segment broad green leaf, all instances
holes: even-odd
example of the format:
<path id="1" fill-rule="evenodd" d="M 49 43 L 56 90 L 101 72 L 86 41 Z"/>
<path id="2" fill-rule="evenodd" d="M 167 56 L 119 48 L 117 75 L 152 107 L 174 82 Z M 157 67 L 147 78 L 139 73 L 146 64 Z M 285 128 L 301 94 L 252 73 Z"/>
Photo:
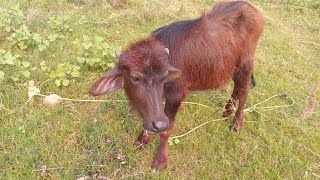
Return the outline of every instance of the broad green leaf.
<path id="1" fill-rule="evenodd" d="M 34 33 L 33 38 L 37 43 L 40 43 L 42 39 L 43 38 L 39 35 L 41 34 Z"/>
<path id="2" fill-rule="evenodd" d="M 65 73 L 61 71 L 62 72 L 58 71 L 60 72 L 57 72 L 56 76 L 59 77 L 64 77 L 65 75 Z"/>
<path id="3" fill-rule="evenodd" d="M 57 86 L 61 86 L 61 79 L 57 79 L 56 81 L 55 79 L 55 83 Z"/>
<path id="4" fill-rule="evenodd" d="M 47 66 L 43 66 L 39 69 L 42 71 L 47 71 L 48 69 L 48 67 Z"/>
<path id="5" fill-rule="evenodd" d="M 30 72 L 28 71 L 22 71 L 21 73 L 24 77 L 29 78 L 30 76 Z"/>
<path id="6" fill-rule="evenodd" d="M 108 55 L 108 51 L 104 50 L 106 51 L 102 51 L 101 55 L 104 56 Z M 115 55 L 114 56 L 115 58 Z"/>
<path id="7" fill-rule="evenodd" d="M 15 59 L 11 54 L 7 54 L 3 57 L 5 58 L 5 63 L 9 65 L 13 65 L 14 63 L 14 59 Z"/>
<path id="8" fill-rule="evenodd" d="M 83 39 L 84 41 L 88 41 L 89 39 L 90 38 L 86 35 L 83 35 Z"/>
<path id="9" fill-rule="evenodd" d="M 85 57 L 87 57 L 91 54 L 87 52 L 83 53 L 84 58 Z"/>
<path id="10" fill-rule="evenodd" d="M 74 77 L 80 77 L 80 72 L 76 70 L 75 70 L 73 71 L 72 71 L 71 75 Z"/>
<path id="11" fill-rule="evenodd" d="M 68 79 L 64 79 L 62 82 L 62 83 L 64 86 L 68 86 L 70 81 Z"/>
<path id="12" fill-rule="evenodd" d="M 16 82 L 17 81 L 20 79 L 16 76 L 11 76 L 11 79 Z"/>
<path id="13" fill-rule="evenodd" d="M 92 45 L 92 43 L 88 43 L 84 44 L 84 49 L 88 50 Z"/>
<path id="14" fill-rule="evenodd" d="M 170 138 L 169 142 L 169 146 L 173 146 L 174 144 Z"/>
<path id="15" fill-rule="evenodd" d="M 94 38 L 96 43 L 104 41 L 104 38 L 99 36 L 95 36 Z"/>
<path id="16" fill-rule="evenodd" d="M 85 62 L 86 59 L 83 57 L 77 57 L 77 61 L 81 64 Z"/>
<path id="17" fill-rule="evenodd" d="M 74 65 L 73 68 L 74 72 L 75 70 L 79 70 L 82 69 L 78 66 Z"/>
<path id="18" fill-rule="evenodd" d="M 30 62 L 24 61 L 22 62 L 22 66 L 26 68 L 30 66 Z"/>
<path id="19" fill-rule="evenodd" d="M 39 44 L 41 45 L 38 45 L 38 48 L 40 52 L 41 52 L 47 48 L 47 46 L 43 45 Z"/>
<path id="20" fill-rule="evenodd" d="M 58 37 L 58 35 L 56 34 L 51 34 L 48 36 L 48 40 L 51 42 L 55 41 Z"/>
<path id="21" fill-rule="evenodd" d="M 107 63 L 107 66 L 111 68 L 112 68 L 116 65 L 115 64 L 114 62 L 110 62 L 112 63 Z"/>

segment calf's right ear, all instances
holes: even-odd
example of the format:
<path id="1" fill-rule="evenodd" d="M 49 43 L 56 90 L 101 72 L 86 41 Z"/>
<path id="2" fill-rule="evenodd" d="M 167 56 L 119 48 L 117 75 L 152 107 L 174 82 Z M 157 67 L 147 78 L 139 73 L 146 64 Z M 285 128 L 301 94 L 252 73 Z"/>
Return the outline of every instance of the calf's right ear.
<path id="1" fill-rule="evenodd" d="M 118 67 L 115 67 L 100 78 L 93 84 L 89 91 L 90 94 L 94 96 L 99 96 L 108 93 L 113 92 L 121 88 L 123 83 L 123 77 L 121 73 L 119 72 Z"/>

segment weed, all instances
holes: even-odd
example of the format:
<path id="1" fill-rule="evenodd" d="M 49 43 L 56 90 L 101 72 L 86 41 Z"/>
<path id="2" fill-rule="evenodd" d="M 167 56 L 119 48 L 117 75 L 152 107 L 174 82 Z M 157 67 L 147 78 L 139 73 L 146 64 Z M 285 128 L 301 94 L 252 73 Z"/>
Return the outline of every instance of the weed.
<path id="1" fill-rule="evenodd" d="M 53 79 L 55 79 L 55 84 L 58 86 L 62 86 L 60 85 L 67 86 L 68 86 L 70 82 L 69 78 L 76 78 L 80 77 L 80 67 L 75 65 L 73 65 L 70 63 L 67 63 L 63 64 L 58 64 L 55 70 L 54 70 L 49 73 L 49 77 Z M 43 65 L 42 67 L 44 67 Z"/>
<path id="2" fill-rule="evenodd" d="M 83 66 L 89 66 L 90 68 L 97 69 L 101 68 L 101 69 L 105 70 L 110 68 L 114 68 L 115 64 L 112 59 L 116 56 L 114 54 L 115 50 L 111 45 L 107 43 L 103 37 L 98 36 L 94 36 L 94 40 L 91 40 L 88 36 L 84 35 L 82 39 L 83 40 L 76 39 L 74 42 L 75 45 L 80 45 L 81 48 L 78 50 L 78 54 L 77 61 Z"/>

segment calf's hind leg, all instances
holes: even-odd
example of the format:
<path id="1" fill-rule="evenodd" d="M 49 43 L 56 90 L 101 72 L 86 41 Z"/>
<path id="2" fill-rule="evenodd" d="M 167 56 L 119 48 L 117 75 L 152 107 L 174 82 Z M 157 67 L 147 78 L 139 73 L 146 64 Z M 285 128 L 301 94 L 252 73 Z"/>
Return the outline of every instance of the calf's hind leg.
<path id="1" fill-rule="evenodd" d="M 238 86 L 237 88 L 238 83 L 236 82 L 237 80 L 237 78 L 233 78 L 234 84 L 233 92 L 232 93 L 231 97 L 228 101 L 225 107 L 225 112 L 224 110 L 223 115 L 224 119 L 225 117 L 229 117 L 235 110 L 236 102 L 238 99 Z"/>
<path id="2" fill-rule="evenodd" d="M 238 108 L 236 111 L 236 112 L 233 123 L 230 127 L 230 130 L 237 131 L 242 127 L 243 123 L 243 112 L 246 100 L 248 96 L 249 88 L 250 90 L 250 85 L 252 70 L 252 61 L 250 61 L 247 63 L 236 73 L 235 78 L 236 79 L 235 83 L 237 98 L 239 99 L 239 103 Z"/>
<path id="3" fill-rule="evenodd" d="M 239 74 L 235 74 L 237 75 L 233 78 L 234 84 L 234 86 L 233 91 L 231 97 L 228 101 L 225 107 L 225 111 L 223 113 L 223 118 L 228 117 L 235 111 L 235 107 L 238 100 L 238 86 L 239 76 L 236 76 Z M 250 85 L 251 88 L 253 88 L 256 84 L 253 74 L 251 74 Z"/>

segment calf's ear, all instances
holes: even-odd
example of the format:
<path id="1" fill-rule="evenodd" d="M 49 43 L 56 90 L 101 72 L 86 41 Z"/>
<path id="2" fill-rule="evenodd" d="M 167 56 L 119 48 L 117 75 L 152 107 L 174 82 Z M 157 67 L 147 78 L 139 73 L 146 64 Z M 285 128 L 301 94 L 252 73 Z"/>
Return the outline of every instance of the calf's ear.
<path id="1" fill-rule="evenodd" d="M 115 67 L 100 78 L 93 84 L 89 91 L 90 94 L 94 96 L 99 96 L 108 93 L 113 92 L 121 88 L 123 83 L 123 77 L 119 71 L 117 67 Z"/>
<path id="2" fill-rule="evenodd" d="M 172 82 L 177 80 L 181 77 L 181 73 L 182 74 L 180 70 L 175 68 L 171 66 L 168 68 L 168 74 L 166 78 L 166 82 Z"/>

